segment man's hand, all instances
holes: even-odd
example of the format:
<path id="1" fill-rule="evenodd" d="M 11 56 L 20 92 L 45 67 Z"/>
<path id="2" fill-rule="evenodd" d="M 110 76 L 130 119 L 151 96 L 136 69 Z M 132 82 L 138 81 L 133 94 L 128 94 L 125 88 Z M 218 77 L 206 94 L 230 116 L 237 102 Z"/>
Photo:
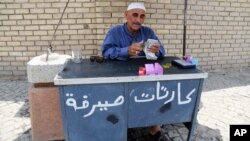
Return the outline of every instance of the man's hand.
<path id="1" fill-rule="evenodd" d="M 141 41 L 137 43 L 133 43 L 130 47 L 129 45 L 128 51 L 128 55 L 131 56 L 137 56 L 140 52 L 142 49 L 143 41 Z"/>
<path id="2" fill-rule="evenodd" d="M 158 53 L 160 48 L 160 45 L 158 44 L 153 44 L 148 50 L 153 53 Z"/>

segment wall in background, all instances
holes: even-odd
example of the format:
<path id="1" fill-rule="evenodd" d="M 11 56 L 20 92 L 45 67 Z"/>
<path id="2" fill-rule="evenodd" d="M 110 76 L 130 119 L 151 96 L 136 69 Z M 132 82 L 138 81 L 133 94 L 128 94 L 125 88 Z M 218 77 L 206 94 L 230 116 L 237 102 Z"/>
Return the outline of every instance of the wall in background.
<path id="1" fill-rule="evenodd" d="M 202 69 L 208 70 L 224 68 L 250 67 L 250 0 L 188 0 L 187 19 L 187 49 L 186 53 L 198 58 Z M 46 53 L 48 47 L 51 40 L 57 24 L 58 23 L 64 8 L 68 0 L 1 0 L 0 5 L 0 75 L 26 75 L 26 63 L 33 57 Z M 100 47 L 107 31 L 112 26 L 124 22 L 123 14 L 128 4 L 134 0 L 71 0 L 63 17 L 62 23 L 57 30 L 55 40 L 51 43 L 56 53 L 69 54 L 72 47 L 83 48 L 84 57 L 87 58 L 91 55 L 101 54 Z M 183 18 L 184 0 L 137 0 L 144 2 L 147 9 L 147 18 L 145 21 L 145 25 L 150 27 L 154 30 L 165 47 L 168 51 L 168 55 L 182 56 Z"/>

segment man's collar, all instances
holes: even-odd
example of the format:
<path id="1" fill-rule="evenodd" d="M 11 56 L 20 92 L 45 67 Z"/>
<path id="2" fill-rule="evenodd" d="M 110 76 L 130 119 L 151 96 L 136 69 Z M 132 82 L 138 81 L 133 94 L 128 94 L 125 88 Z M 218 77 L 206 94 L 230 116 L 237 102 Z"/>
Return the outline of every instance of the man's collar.
<path id="1" fill-rule="evenodd" d="M 127 34 L 131 37 L 135 37 L 136 36 L 132 36 L 131 32 L 129 31 L 127 26 L 127 22 L 125 23 L 124 23 L 123 27 L 126 34 Z M 141 28 L 140 28 L 137 33 L 137 35 L 139 31 L 140 33 Z"/>

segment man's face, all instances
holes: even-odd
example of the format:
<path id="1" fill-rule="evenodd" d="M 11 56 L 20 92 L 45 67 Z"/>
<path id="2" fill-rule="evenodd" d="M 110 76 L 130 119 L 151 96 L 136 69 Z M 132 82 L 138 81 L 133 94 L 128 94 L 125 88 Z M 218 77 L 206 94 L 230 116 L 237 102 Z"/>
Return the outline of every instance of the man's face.
<path id="1" fill-rule="evenodd" d="M 144 22 L 145 18 L 145 11 L 141 9 L 132 9 L 130 10 L 125 12 L 125 17 L 127 21 L 129 31 L 133 31 L 131 32 L 135 31 L 139 30 L 139 29 Z"/>

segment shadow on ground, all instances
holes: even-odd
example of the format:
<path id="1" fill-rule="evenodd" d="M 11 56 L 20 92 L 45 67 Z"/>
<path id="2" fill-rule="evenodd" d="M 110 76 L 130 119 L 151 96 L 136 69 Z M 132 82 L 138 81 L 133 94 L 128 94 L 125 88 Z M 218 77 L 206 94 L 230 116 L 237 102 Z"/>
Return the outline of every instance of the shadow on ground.
<path id="1" fill-rule="evenodd" d="M 212 71 L 208 73 L 208 77 L 209 78 L 205 79 L 203 87 L 203 92 L 207 92 L 208 91 L 224 89 L 233 87 L 237 87 L 250 85 L 250 68 L 244 68 L 246 69 L 237 70 L 233 69 L 223 70 Z"/>
<path id="2" fill-rule="evenodd" d="M 163 125 L 162 127 L 162 131 L 163 135 L 168 137 L 172 141 L 186 141 L 188 136 L 189 131 L 188 128 L 185 127 L 184 124 L 171 124 L 169 125 Z M 222 137 L 219 130 L 217 129 L 212 129 L 206 126 L 200 125 L 202 124 L 197 123 L 195 131 L 193 137 L 193 141 L 222 141 Z M 135 128 L 129 129 L 128 134 L 128 140 L 126 141 L 146 141 L 145 138 L 149 132 L 147 127 L 143 128 Z"/>
<path id="3" fill-rule="evenodd" d="M 27 98 L 26 100 L 25 98 L 24 103 L 22 106 L 15 115 L 15 117 L 24 117 L 29 118 L 30 117 L 29 108 L 29 103 Z"/>

